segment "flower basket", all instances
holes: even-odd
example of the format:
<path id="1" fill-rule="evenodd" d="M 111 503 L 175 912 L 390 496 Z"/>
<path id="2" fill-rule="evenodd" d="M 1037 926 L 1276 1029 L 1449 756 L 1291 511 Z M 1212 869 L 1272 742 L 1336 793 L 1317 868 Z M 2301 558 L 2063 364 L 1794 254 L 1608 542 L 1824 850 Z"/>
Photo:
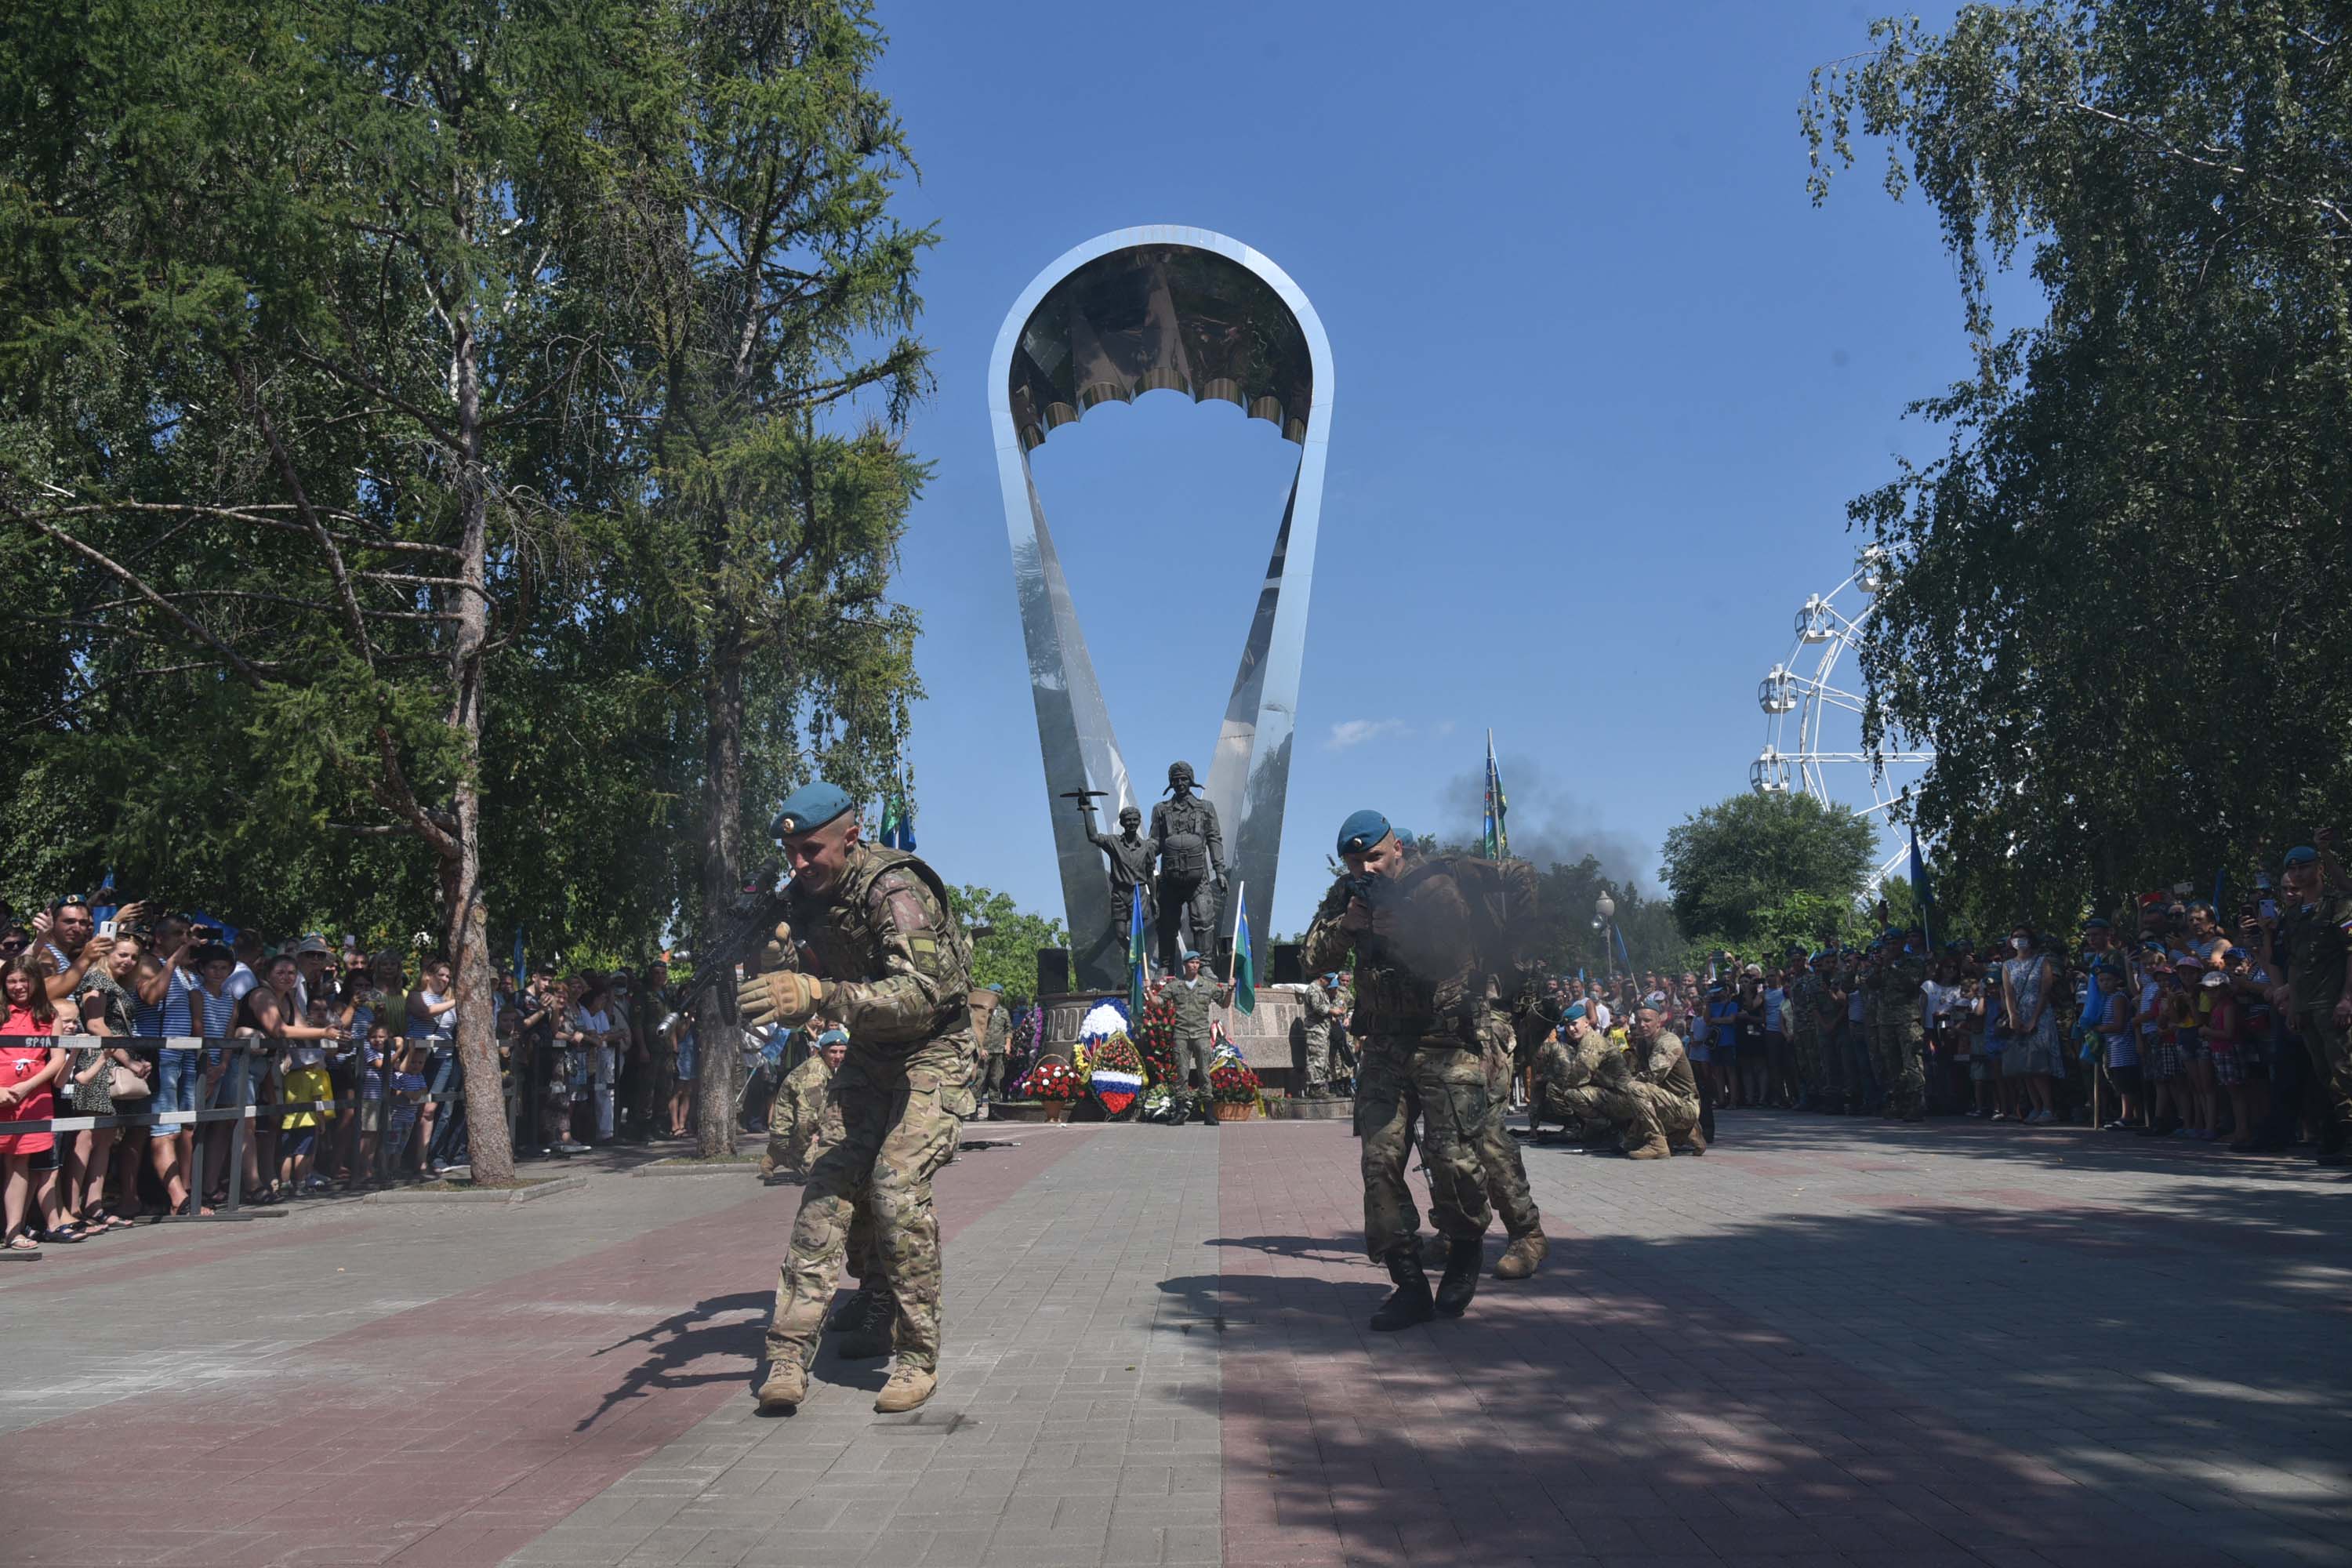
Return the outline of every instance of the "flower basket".
<path id="1" fill-rule="evenodd" d="M 1046 1102 L 1049 1120 L 1066 1120 L 1068 1104 L 1086 1091 L 1086 1082 L 1070 1064 L 1050 1060 L 1036 1065 L 1024 1078 L 1022 1085 L 1023 1096 Z M 1058 1101 L 1062 1115 L 1054 1117 L 1053 1112 Z"/>
<path id="2" fill-rule="evenodd" d="M 1261 1092 L 1260 1082 L 1254 1071 L 1236 1059 L 1227 1059 L 1212 1068 L 1208 1090 L 1220 1121 L 1246 1120 L 1255 1114 Z"/>
<path id="3" fill-rule="evenodd" d="M 1069 1121 L 1074 1102 L 1066 1100 L 1045 1100 L 1040 1101 L 1044 1121 L 1049 1123 L 1064 1123 Z"/>

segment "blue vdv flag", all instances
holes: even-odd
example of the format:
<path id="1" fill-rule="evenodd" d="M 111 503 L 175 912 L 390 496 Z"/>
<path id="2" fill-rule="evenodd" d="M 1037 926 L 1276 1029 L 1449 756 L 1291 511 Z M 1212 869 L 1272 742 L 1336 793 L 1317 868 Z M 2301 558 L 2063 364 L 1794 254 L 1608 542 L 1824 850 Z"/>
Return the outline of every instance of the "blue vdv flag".
<path id="1" fill-rule="evenodd" d="M 1932 888 L 1917 840 L 1916 825 L 1909 829 L 1909 876 L 1913 889 L 1920 902 L 1922 931 L 1928 950 L 1932 953 L 1936 945 L 1934 929 L 1934 907 Z"/>
<path id="2" fill-rule="evenodd" d="M 902 782 L 886 796 L 880 831 L 881 843 L 887 847 L 911 853 L 917 847 L 912 812 Z"/>
<path id="3" fill-rule="evenodd" d="M 1243 905 L 1237 920 L 1230 982 L 1233 988 L 1233 1007 L 1245 1015 L 1254 1014 L 1255 999 L 1254 960 L 1245 905 Z M 1237 898 L 1245 889 L 1237 887 Z"/>
<path id="4" fill-rule="evenodd" d="M 512 970 L 519 988 L 529 984 L 526 960 L 526 935 L 524 928 L 519 927 L 514 942 L 512 952 Z"/>

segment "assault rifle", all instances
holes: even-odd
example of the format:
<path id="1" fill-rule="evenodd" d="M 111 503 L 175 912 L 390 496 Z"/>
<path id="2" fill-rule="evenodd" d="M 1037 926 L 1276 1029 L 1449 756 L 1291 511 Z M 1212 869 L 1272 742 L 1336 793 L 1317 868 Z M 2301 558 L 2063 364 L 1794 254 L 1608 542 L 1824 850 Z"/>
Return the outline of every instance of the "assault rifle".
<path id="1" fill-rule="evenodd" d="M 719 909 L 704 910 L 704 923 L 710 936 L 693 954 L 696 1011 L 706 1018 L 728 1026 L 739 1025 L 736 980 L 737 966 L 754 970 L 783 915 L 784 905 L 778 884 L 782 868 L 771 860 Z"/>

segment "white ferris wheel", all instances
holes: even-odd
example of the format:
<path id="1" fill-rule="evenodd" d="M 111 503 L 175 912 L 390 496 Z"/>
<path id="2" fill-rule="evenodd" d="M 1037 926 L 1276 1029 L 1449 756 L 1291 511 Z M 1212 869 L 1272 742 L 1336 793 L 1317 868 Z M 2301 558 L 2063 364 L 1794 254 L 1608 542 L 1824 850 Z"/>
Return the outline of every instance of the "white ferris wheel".
<path id="1" fill-rule="evenodd" d="M 1931 750 L 1864 749 L 1862 735 L 1863 697 L 1839 684 L 1842 665 L 1852 670 L 1867 641 L 1888 564 L 1885 550 L 1873 544 L 1863 551 L 1853 574 L 1827 594 L 1810 595 L 1795 615 L 1795 640 L 1787 658 L 1769 670 L 1757 693 L 1767 728 L 1765 747 L 1750 768 L 1750 785 L 1760 794 L 1781 794 L 1801 790 L 1826 806 L 1847 809 L 1881 826 L 1885 851 L 1872 881 L 1873 889 L 1907 855 L 1907 846 L 1895 844 L 1889 816 L 1935 755 Z"/>

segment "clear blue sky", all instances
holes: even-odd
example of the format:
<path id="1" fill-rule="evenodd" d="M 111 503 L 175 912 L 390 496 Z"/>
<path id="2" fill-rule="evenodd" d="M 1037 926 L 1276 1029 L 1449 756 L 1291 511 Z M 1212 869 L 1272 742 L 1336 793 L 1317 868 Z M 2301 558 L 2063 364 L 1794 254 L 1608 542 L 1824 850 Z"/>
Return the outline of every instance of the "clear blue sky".
<path id="1" fill-rule="evenodd" d="M 1801 0 L 1654 6 L 1192 4 L 1167 6 L 885 1 L 892 45 L 883 71 L 924 172 L 903 210 L 941 229 L 921 286 L 939 386 L 911 431 L 937 474 L 913 516 L 899 588 L 925 617 L 913 749 L 922 848 L 949 879 L 1003 888 L 1029 908 L 1062 911 L 987 417 L 986 356 L 1014 295 L 1065 248 L 1104 231 L 1148 222 L 1201 225 L 1268 254 L 1305 289 L 1331 336 L 1339 388 L 1275 924 L 1302 927 L 1338 821 L 1367 804 L 1413 827 L 1465 834 L 1474 826 L 1483 731 L 1495 729 L 1519 847 L 1591 849 L 1651 885 L 1666 828 L 1745 783 L 1764 732 L 1754 688 L 1788 648 L 1795 608 L 1851 569 L 1843 503 L 1939 440 L 1900 411 L 1965 369 L 1954 277 L 1924 207 L 1889 203 L 1866 163 L 1819 212 L 1809 205 L 1797 110 L 1811 66 L 1864 47 L 1866 10 Z M 1297 449 L 1234 409 L 1162 393 L 1095 410 L 1033 459 L 1127 759 L 1141 779 L 1180 756 L 1205 769 Z"/>

